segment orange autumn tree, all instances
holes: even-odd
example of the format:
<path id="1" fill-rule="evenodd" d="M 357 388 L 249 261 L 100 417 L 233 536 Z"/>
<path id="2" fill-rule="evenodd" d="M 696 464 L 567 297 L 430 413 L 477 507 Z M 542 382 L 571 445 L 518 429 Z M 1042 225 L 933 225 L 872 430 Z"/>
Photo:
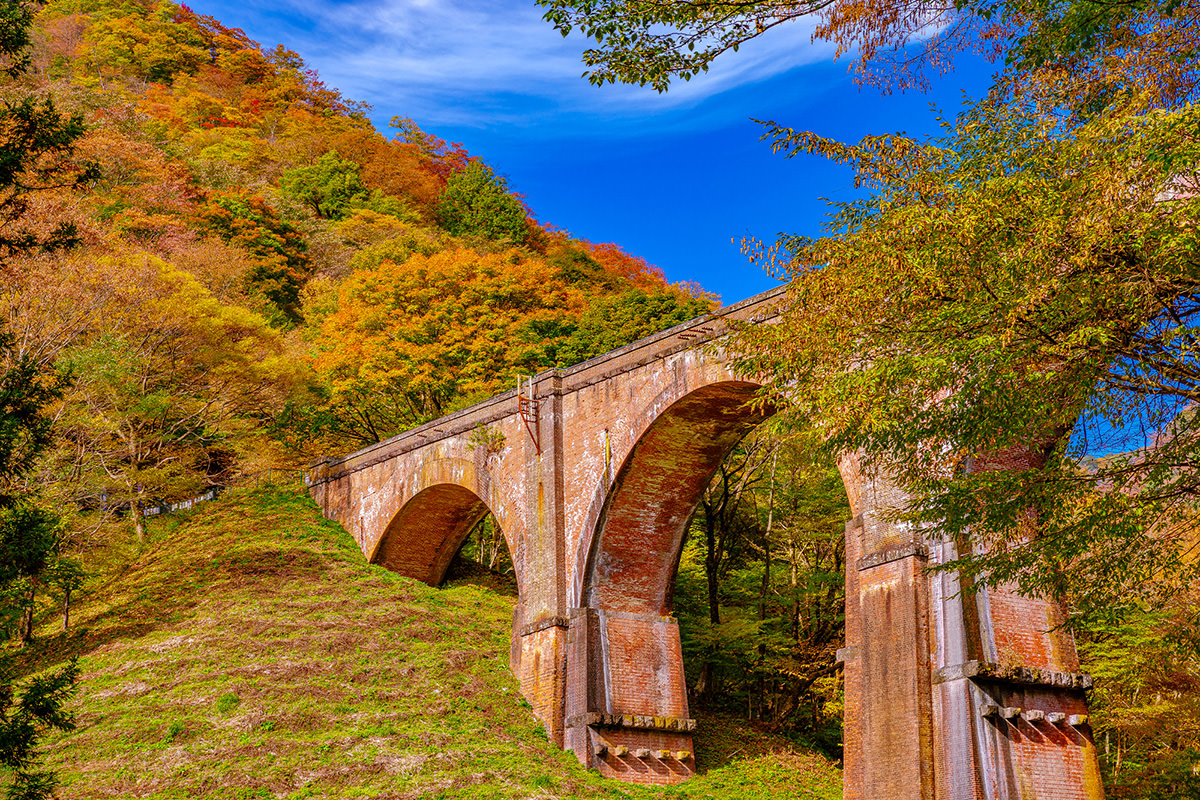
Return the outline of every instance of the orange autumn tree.
<path id="1" fill-rule="evenodd" d="M 489 254 L 456 245 L 431 255 L 404 252 L 361 267 L 340 287 L 337 310 L 325 319 L 315 369 L 328 381 L 326 402 L 307 421 L 322 433 L 350 445 L 374 442 L 505 389 L 519 373 L 533 373 L 552 366 L 566 366 L 712 309 L 713 301 L 659 281 L 656 285 L 642 289 L 620 275 L 583 281 L 528 252 L 515 248 Z M 606 309 L 622 320 L 615 341 L 591 310 Z"/>
<path id="2" fill-rule="evenodd" d="M 318 371 L 329 376 L 331 407 L 346 410 L 349 423 L 342 432 L 363 442 L 376 441 L 395 431 L 446 413 L 456 397 L 485 395 L 496 391 L 520 370 L 529 371 L 546 360 L 548 343 L 540 335 L 579 310 L 582 294 L 560 283 L 545 280 L 544 265 L 518 250 L 482 255 L 470 249 L 454 248 L 429 256 L 415 254 L 402 264 L 386 259 L 375 268 L 354 273 L 340 289 L 338 310 L 324 322 L 323 352 L 315 361 Z"/>

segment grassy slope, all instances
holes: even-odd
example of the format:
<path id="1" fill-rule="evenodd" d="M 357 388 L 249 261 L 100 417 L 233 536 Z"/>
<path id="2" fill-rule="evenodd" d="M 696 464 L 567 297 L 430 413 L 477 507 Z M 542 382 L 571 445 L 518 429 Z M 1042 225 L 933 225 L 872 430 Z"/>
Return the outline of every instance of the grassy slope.
<path id="1" fill-rule="evenodd" d="M 183 515 L 162 520 L 146 553 L 81 604 L 69 640 L 49 632 L 29 655 L 31 668 L 47 666 L 67 652 L 80 655 L 84 677 L 77 701 L 78 730 L 51 743 L 48 764 L 62 773 L 64 798 L 175 797 L 532 797 L 841 798 L 840 772 L 823 759 L 728 720 L 708 720 L 697 740 L 702 775 L 675 790 L 634 787 L 602 779 L 547 742 L 506 668 L 512 599 L 475 585 L 433 589 L 366 564 L 344 529 L 321 518 L 313 502 L 293 491 L 266 489 L 237 493 Z"/>

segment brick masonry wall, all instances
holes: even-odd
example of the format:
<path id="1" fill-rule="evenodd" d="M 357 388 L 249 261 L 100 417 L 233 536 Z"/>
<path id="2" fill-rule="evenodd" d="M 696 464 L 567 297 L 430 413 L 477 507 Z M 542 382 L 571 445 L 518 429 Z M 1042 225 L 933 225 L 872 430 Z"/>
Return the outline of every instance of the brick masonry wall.
<path id="1" fill-rule="evenodd" d="M 928 652 L 924 586 L 921 573 L 924 561 L 916 556 L 910 556 L 858 570 L 858 598 L 862 629 L 862 643 L 859 657 L 860 715 L 859 722 L 860 759 L 858 793 L 863 798 L 903 797 L 919 798 L 931 796 L 933 781 L 932 742 Z"/>
<path id="2" fill-rule="evenodd" d="M 1089 800 L 1104 796 L 1091 730 L 1086 724 L 1072 725 L 1062 722 L 1051 722 L 1044 718 L 1031 721 L 1029 711 L 1047 715 L 1057 712 L 1069 718 L 1073 715 L 1087 715 L 1087 706 L 1083 693 L 1068 693 L 1033 687 L 995 686 L 989 694 L 998 700 L 998 705 L 1021 709 L 1021 714 L 1011 719 L 988 718 L 986 724 L 992 747 L 1010 752 L 1013 766 L 1011 778 L 1015 790 L 1011 796 L 1037 798 L 1041 800 Z"/>
<path id="3" fill-rule="evenodd" d="M 673 718 L 688 718 L 688 705 L 678 624 L 673 620 L 661 618 L 640 618 L 615 612 L 599 614 L 602 655 L 606 676 L 606 713 Z"/>
<path id="4" fill-rule="evenodd" d="M 863 729 L 863 682 L 861 666 L 861 652 L 863 643 L 862 620 L 858 572 L 853 566 L 862 555 L 861 517 L 856 515 L 845 527 L 845 556 L 847 564 L 845 590 L 845 646 L 838 656 L 843 665 L 844 707 L 843 736 L 843 768 L 844 800 L 866 800 L 861 792 L 863 763 L 862 733 Z M 844 477 L 853 465 L 843 464 L 841 469 Z M 851 511 L 855 511 L 857 506 L 851 494 Z"/>
<path id="5" fill-rule="evenodd" d="M 692 738 L 690 734 L 620 728 L 600 727 L 590 729 L 590 740 L 594 749 L 596 744 L 603 744 L 607 747 L 602 755 L 594 755 L 591 765 L 607 777 L 636 783 L 666 785 L 682 782 L 694 774 L 694 757 L 692 753 Z"/>
<path id="6" fill-rule="evenodd" d="M 453 517 L 479 502 L 496 517 L 514 559 L 520 582 L 527 524 L 525 502 L 519 491 L 523 486 L 507 477 L 521 471 L 524 454 L 517 426 L 511 418 L 494 424 L 506 441 L 500 453 L 491 455 L 482 448 L 472 447 L 469 434 L 439 440 L 374 464 L 326 478 L 320 465 L 310 473 L 313 494 L 326 516 L 342 523 L 358 543 L 367 558 L 376 563 L 386 555 L 394 560 L 399 552 L 424 551 L 411 562 L 431 565 L 439 561 L 437 549 L 446 544 L 444 536 L 430 538 L 428 529 L 419 528 L 422 515 L 412 515 L 408 525 L 399 514 L 427 489 L 442 492 L 442 501 L 428 504 L 425 510 Z M 440 581 L 440 574 L 432 581 L 428 575 L 411 573 L 400 567 L 400 573 L 428 582 Z M 464 491 L 448 494 L 445 487 L 456 487 Z"/>
<path id="7" fill-rule="evenodd" d="M 562 746 L 565 713 L 566 651 L 567 637 L 565 628 L 554 626 L 536 632 L 518 636 L 520 653 L 515 672 L 523 695 L 533 708 L 534 714 L 543 723 L 551 740 Z"/>

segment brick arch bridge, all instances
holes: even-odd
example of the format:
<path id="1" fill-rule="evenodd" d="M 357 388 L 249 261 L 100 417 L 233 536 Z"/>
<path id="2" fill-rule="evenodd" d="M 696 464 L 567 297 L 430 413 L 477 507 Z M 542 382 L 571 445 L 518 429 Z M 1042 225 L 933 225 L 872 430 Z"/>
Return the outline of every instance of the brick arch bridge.
<path id="1" fill-rule="evenodd" d="M 310 489 L 327 516 L 343 523 L 372 562 L 433 585 L 440 583 L 451 558 L 474 524 L 490 510 L 512 554 L 519 591 L 513 622 L 510 668 L 551 738 L 607 776 L 644 783 L 673 783 L 694 774 L 692 735 L 678 625 L 671 615 L 671 592 L 684 529 L 711 474 L 731 447 L 766 416 L 744 406 L 758 386 L 730 372 L 718 346 L 730 320 L 769 322 L 783 293 L 774 290 L 572 367 L 542 372 L 527 384 L 348 456 L 320 461 L 309 472 Z M 954 544 L 933 532 L 912 530 L 884 520 L 879 512 L 903 499 L 886 477 L 860 474 L 852 457 L 839 464 L 853 512 L 846 526 L 846 645 L 839 653 L 845 680 L 845 797 L 863 800 L 1068 800 L 1103 797 L 1085 701 L 1091 678 L 1081 674 L 1070 635 L 1055 629 L 1062 611 L 1053 604 L 1000 589 L 962 596 L 953 573 L 925 573 L 924 566 L 954 558 Z"/>

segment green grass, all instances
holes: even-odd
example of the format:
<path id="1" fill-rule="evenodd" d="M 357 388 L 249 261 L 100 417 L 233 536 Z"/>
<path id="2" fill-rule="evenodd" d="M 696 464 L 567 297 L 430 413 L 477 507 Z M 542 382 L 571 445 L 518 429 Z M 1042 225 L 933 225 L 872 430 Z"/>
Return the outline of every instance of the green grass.
<path id="1" fill-rule="evenodd" d="M 158 520 L 149 544 L 136 560 L 93 588 L 75 613 L 76 627 L 66 636 L 46 630 L 25 656 L 28 670 L 44 669 L 75 654 L 84 673 L 74 704 L 79 728 L 50 742 L 47 761 L 62 777 L 61 798 L 607 798 L 841 798 L 840 771 L 821 757 L 730 719 L 702 719 L 696 742 L 701 774 L 681 787 L 662 789 L 631 786 L 604 779 L 549 743 L 521 697 L 507 664 L 513 597 L 468 583 L 436 590 L 367 564 L 342 527 L 322 519 L 312 500 L 292 490 L 264 489 L 237 493 L 179 516 Z"/>

